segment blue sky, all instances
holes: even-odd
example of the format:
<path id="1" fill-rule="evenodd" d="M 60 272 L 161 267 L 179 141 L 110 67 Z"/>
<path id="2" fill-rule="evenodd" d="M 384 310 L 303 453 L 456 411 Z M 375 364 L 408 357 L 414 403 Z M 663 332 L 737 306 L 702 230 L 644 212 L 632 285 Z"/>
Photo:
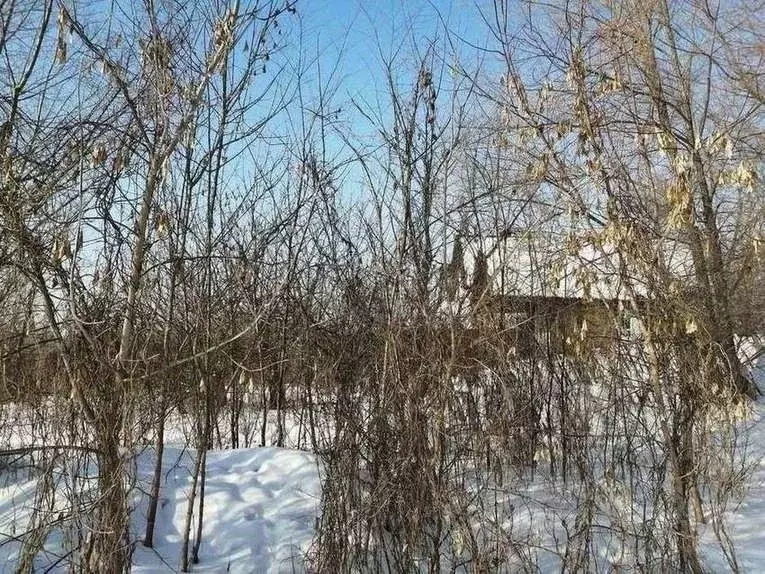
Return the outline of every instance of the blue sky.
<path id="1" fill-rule="evenodd" d="M 459 57 L 460 63 L 470 68 L 475 62 L 475 51 L 465 46 L 462 39 L 480 45 L 486 45 L 488 33 L 485 24 L 480 20 L 479 7 L 489 10 L 491 3 L 485 0 L 299 0 L 296 5 L 302 39 L 289 38 L 291 54 L 302 52 L 305 58 L 318 60 L 309 69 L 302 83 L 304 94 L 309 104 L 315 98 L 319 84 L 330 85 L 332 106 L 343 110 L 338 121 L 344 134 L 358 143 L 375 133 L 374 128 L 351 104 L 351 100 L 372 113 L 381 112 L 382 120 L 389 124 L 389 95 L 385 81 L 384 60 L 394 60 L 398 80 L 405 84 L 415 80 L 419 66 L 414 50 L 424 51 L 430 42 L 434 42 L 437 55 L 451 61 Z M 331 136 L 330 147 L 337 151 L 340 143 Z M 452 33 L 451 44 L 447 40 L 446 28 Z M 322 77 L 321 81 L 316 77 L 320 66 Z M 329 73 L 334 73 L 332 81 L 328 82 Z M 454 53 L 463 52 L 465 60 Z"/>
<path id="2" fill-rule="evenodd" d="M 473 70 L 479 57 L 487 57 L 467 44 L 482 46 L 490 45 L 489 32 L 479 10 L 492 11 L 492 2 L 487 0 L 296 0 L 297 16 L 285 15 L 280 23 L 285 49 L 273 62 L 287 63 L 284 77 L 292 90 L 295 67 L 303 70 L 299 84 L 306 109 L 317 109 L 319 86 L 330 91 L 330 100 L 324 111 L 342 109 L 326 133 L 328 164 L 338 168 L 335 174 L 341 197 L 352 201 L 365 199 L 365 173 L 357 162 L 352 162 L 356 152 L 343 142 L 346 137 L 359 150 L 367 152 L 380 143 L 379 133 L 380 123 L 391 128 L 390 98 L 384 70 L 385 61 L 394 61 L 394 72 L 403 97 L 408 98 L 409 85 L 416 80 L 419 67 L 417 49 L 422 54 L 431 43 L 435 43 L 436 63 L 443 57 L 448 66 L 458 62 L 464 69 Z M 266 129 L 270 141 L 280 141 L 288 134 L 290 151 L 294 154 L 288 161 L 293 168 L 299 164 L 301 127 L 300 104 L 292 99 L 286 111 L 271 121 Z M 260 154 L 270 153 L 270 144 L 251 148 L 252 153 L 236 171 L 238 177 L 247 182 L 254 175 L 248 165 L 260 162 Z M 439 108 L 447 113 L 451 75 L 442 69 L 444 83 Z M 252 114 L 255 122 L 263 117 L 259 105 Z M 376 119 L 372 123 L 355 107 L 360 107 Z M 269 66 L 269 74 L 280 74 L 277 65 Z M 262 108 L 267 110 L 271 101 L 265 101 Z M 432 71 L 438 77 L 438 67 Z"/>
<path id="3" fill-rule="evenodd" d="M 324 66 L 329 67 L 340 58 L 343 75 L 343 92 L 354 95 L 375 89 L 381 78 L 381 59 L 391 57 L 396 53 L 405 60 L 415 41 L 423 43 L 429 39 L 445 40 L 444 24 L 462 35 L 468 35 L 475 41 L 476 32 L 480 27 L 475 3 L 471 0 L 382 0 L 378 2 L 366 0 L 307 0 L 298 4 L 304 29 L 308 38 L 312 38 L 323 49 L 322 58 Z"/>

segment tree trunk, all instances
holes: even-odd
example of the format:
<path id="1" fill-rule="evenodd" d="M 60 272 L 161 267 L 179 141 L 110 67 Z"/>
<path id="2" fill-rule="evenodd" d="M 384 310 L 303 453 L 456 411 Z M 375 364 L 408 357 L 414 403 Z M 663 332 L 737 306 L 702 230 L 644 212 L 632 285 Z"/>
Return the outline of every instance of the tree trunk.
<path id="1" fill-rule="evenodd" d="M 164 445 L 165 418 L 166 412 L 164 394 L 160 401 L 160 409 L 157 429 L 156 446 L 156 460 L 149 498 L 145 536 L 143 543 L 145 547 L 153 548 L 153 540 L 156 517 L 161 485 L 161 479 L 163 459 Z"/>
<path id="2" fill-rule="evenodd" d="M 200 471 L 201 461 L 201 449 L 195 458 L 195 464 L 191 487 L 187 499 L 187 507 L 184 525 L 182 547 L 180 559 L 180 572 L 188 572 L 189 558 L 189 544 L 191 531 L 191 527 L 194 511 L 194 504 Z"/>
<path id="3" fill-rule="evenodd" d="M 204 500 L 206 481 L 206 464 L 207 452 L 212 432 L 210 399 L 208 392 L 206 403 L 205 423 L 204 434 L 200 445 L 201 461 L 199 467 L 200 478 L 199 479 L 199 502 L 197 527 L 195 540 L 192 551 L 192 563 L 199 563 L 199 550 L 201 545 L 204 515 Z"/>
<path id="4" fill-rule="evenodd" d="M 119 427 L 113 424 L 107 426 L 107 431 L 100 445 L 101 450 L 97 458 L 99 473 L 99 500 L 95 509 L 96 521 L 86 566 L 88 573 L 101 574 L 106 572 L 117 574 L 130 572 L 129 512 L 124 483 L 124 470 L 119 451 L 119 442 L 114 434 L 114 429 Z"/>

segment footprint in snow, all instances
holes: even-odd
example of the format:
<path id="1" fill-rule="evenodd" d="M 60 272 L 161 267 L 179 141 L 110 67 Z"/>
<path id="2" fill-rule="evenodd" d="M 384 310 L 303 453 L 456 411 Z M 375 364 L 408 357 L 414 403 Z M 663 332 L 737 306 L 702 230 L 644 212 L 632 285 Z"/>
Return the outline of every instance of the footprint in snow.
<path id="1" fill-rule="evenodd" d="M 251 508 L 244 512 L 244 517 L 246 521 L 252 521 L 258 518 L 262 518 L 262 513 L 259 509 L 255 508 Z"/>

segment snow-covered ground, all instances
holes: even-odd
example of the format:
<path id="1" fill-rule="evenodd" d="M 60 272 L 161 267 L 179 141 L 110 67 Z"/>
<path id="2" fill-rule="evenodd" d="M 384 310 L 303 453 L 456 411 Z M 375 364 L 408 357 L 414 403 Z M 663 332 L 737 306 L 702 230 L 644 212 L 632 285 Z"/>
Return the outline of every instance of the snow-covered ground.
<path id="1" fill-rule="evenodd" d="M 741 499 L 738 504 L 732 504 L 727 513 L 729 534 L 734 547 L 738 566 L 742 572 L 756 573 L 765 571 L 765 398 L 761 397 L 748 420 L 741 425 L 742 435 L 747 437 L 747 459 L 752 468 L 746 490 L 741 493 Z M 756 341 L 741 341 L 740 348 L 742 359 L 750 366 L 752 374 L 761 391 L 765 392 L 765 357 L 762 353 L 765 348 L 765 342 L 761 339 Z M 712 527 L 708 525 L 700 535 L 701 549 L 705 565 L 713 572 L 731 571 L 716 541 Z"/>
<path id="2" fill-rule="evenodd" d="M 208 452 L 208 458 L 204 524 L 199 564 L 193 565 L 193 572 L 271 573 L 304 571 L 303 560 L 312 540 L 320 498 L 320 486 L 315 458 L 309 453 L 295 450 L 264 447 Z M 178 572 L 183 530 L 194 452 L 166 446 L 165 453 L 164 482 L 156 524 L 154 548 L 148 549 L 137 543 L 133 561 L 133 572 L 142 574 Z M 19 531 L 34 501 L 34 481 L 23 481 L 0 489 L 0 572 L 14 572 L 21 544 L 13 539 L 11 533 Z M 147 490 L 153 470 L 153 453 L 146 451 L 138 459 L 138 492 Z M 133 521 L 134 537 L 140 540 L 144 532 L 147 497 L 139 495 Z M 56 559 L 60 536 L 52 535 L 46 546 L 52 553 L 40 557 L 41 572 Z"/>
<path id="3" fill-rule="evenodd" d="M 742 572 L 757 573 L 765 571 L 765 405 L 761 401 L 746 425 L 749 431 L 749 463 L 754 467 L 745 492 L 741 493 L 742 498 L 739 504 L 734 499 L 727 513 L 728 521 L 727 527 L 735 552 L 739 567 Z M 725 572 L 731 570 L 715 538 L 712 525 L 707 525 L 700 534 L 700 548 L 704 563 L 710 572 Z"/>
<path id="4" fill-rule="evenodd" d="M 319 509 L 321 488 L 315 457 L 307 452 L 269 447 L 208 452 L 204 529 L 199 562 L 191 571 L 208 573 L 227 572 L 240 573 L 305 572 L 304 558 L 311 545 Z M 166 447 L 163 487 L 155 534 L 155 547 L 151 549 L 136 544 L 133 573 L 148 574 L 178 571 L 182 532 L 194 452 L 175 447 Z M 729 530 L 741 571 L 756 573 L 765 567 L 765 407 L 760 404 L 747 424 L 750 433 L 751 461 L 755 466 L 747 491 L 741 503 L 733 506 L 729 512 Z M 34 501 L 34 481 L 22 481 L 0 489 L 0 572 L 13 572 L 21 543 L 12 540 L 12 532 L 18 532 L 26 514 Z M 700 549 L 705 565 L 713 572 L 730 571 L 710 524 L 700 534 Z M 138 459 L 138 492 L 147 490 L 153 467 L 153 453 L 147 450 Z M 134 536 L 141 539 L 145 525 L 146 496 L 139 496 L 133 519 Z M 540 567 L 556 565 L 556 560 L 546 560 L 543 552 L 538 557 Z M 41 559 L 40 566 L 45 566 L 53 561 L 55 553 Z M 532 488 L 528 495 L 546 497 Z M 56 546 L 55 535 L 49 545 Z"/>
<path id="5" fill-rule="evenodd" d="M 304 556 L 311 543 L 320 499 L 320 487 L 315 459 L 310 453 L 264 446 L 264 448 L 209 451 L 205 497 L 205 516 L 199 564 L 193 566 L 194 572 L 229 572 L 240 573 L 301 571 Z M 148 549 L 139 544 L 135 551 L 133 572 L 146 574 L 177 571 L 181 545 L 181 535 L 187 506 L 186 495 L 190 485 L 190 470 L 194 466 L 190 452 L 181 453 L 177 448 L 166 452 L 166 479 L 158 513 L 154 549 Z M 138 472 L 148 480 L 152 470 L 152 457 L 142 457 Z M 134 523 L 141 530 L 145 524 L 145 501 L 135 514 Z"/>
<path id="6" fill-rule="evenodd" d="M 312 545 L 319 510 L 321 489 L 316 457 L 306 451 L 269 447 L 213 451 L 208 452 L 204 524 L 199 564 L 192 565 L 192 572 L 229 572 L 240 573 L 305 572 L 305 555 Z M 747 443 L 747 463 L 751 470 L 747 487 L 729 500 L 726 527 L 741 572 L 765 572 L 765 399 L 761 401 L 738 427 Z M 135 547 L 133 572 L 142 574 L 177 572 L 193 464 L 194 452 L 183 448 L 183 429 L 175 428 L 170 431 L 170 443 L 165 449 L 162 492 L 156 526 L 154 548 L 145 548 L 139 542 Z M 24 531 L 27 518 L 35 502 L 35 482 L 22 472 L 15 476 L 6 468 L 0 468 L 5 481 L 0 483 L 0 572 L 14 572 L 22 543 L 15 537 Z M 138 456 L 133 519 L 133 537 L 140 541 L 143 537 L 149 482 L 153 471 L 154 453 L 149 448 Z M 550 482 L 536 481 L 522 494 L 528 505 L 520 499 L 509 501 L 516 509 L 516 518 L 524 522 L 520 508 L 530 509 L 527 526 L 544 523 L 543 512 L 532 509 L 565 504 L 550 488 Z M 705 567 L 711 572 L 731 571 L 712 524 L 708 524 L 699 531 L 699 549 Z M 555 554 L 566 540 L 556 539 L 542 526 L 536 544 L 536 563 L 543 572 L 560 570 L 560 563 Z M 59 558 L 64 534 L 54 530 L 46 542 L 47 553 L 40 554 L 38 564 L 43 572 Z M 754 375 L 765 391 L 765 357 L 760 356 Z M 51 571 L 66 571 L 65 561 Z M 608 563 L 615 564 L 612 557 L 603 556 Z"/>

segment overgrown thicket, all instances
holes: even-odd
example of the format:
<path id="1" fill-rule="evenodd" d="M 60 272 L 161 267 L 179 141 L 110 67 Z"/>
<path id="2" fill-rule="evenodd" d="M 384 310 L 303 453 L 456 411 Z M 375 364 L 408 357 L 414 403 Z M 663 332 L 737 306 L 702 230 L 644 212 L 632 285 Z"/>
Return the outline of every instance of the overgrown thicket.
<path id="1" fill-rule="evenodd" d="M 57 562 L 83 572 L 128 572 L 134 544 L 153 545 L 167 436 L 182 426 L 194 455 L 178 568 L 187 572 L 200 559 L 208 450 L 275 445 L 315 451 L 323 482 L 320 520 L 306 563 L 320 572 L 613 570 L 702 572 L 696 531 L 709 523 L 733 571 L 739 569 L 724 517 L 747 477 L 746 440 L 736 425 L 760 393 L 736 349 L 740 338 L 760 333 L 763 325 L 763 126 L 762 13 L 747 4 L 690 5 L 659 0 L 477 6 L 489 42 L 481 49 L 443 31 L 445 42 L 406 38 L 416 65 L 394 56 L 380 67 L 387 99 L 375 109 L 354 100 L 357 123 L 347 124 L 331 80 L 313 92 L 305 61 L 287 57 L 298 35 L 300 7 L 290 2 L 153 2 L 116 8 L 52 1 L 0 3 L 0 161 L 0 371 L 2 470 L 5 482 L 36 478 L 34 511 L 6 543 L 18 544 L 18 572 Z M 155 465 L 151 480 L 137 489 L 136 455 L 149 446 Z M 131 512 L 139 500 L 147 505 L 146 523 L 131 529 Z M 61 532 L 63 553 L 52 554 L 45 541 Z M 354 137 L 359 122 L 375 139 Z"/>

